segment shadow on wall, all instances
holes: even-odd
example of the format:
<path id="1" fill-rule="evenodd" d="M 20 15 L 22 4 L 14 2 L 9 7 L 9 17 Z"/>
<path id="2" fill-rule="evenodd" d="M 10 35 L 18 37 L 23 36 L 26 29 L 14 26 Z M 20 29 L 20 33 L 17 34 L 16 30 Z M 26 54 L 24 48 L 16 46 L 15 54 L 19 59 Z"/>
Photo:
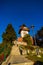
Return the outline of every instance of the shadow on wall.
<path id="1" fill-rule="evenodd" d="M 43 65 L 43 62 L 37 61 L 33 64 L 36 65 Z"/>

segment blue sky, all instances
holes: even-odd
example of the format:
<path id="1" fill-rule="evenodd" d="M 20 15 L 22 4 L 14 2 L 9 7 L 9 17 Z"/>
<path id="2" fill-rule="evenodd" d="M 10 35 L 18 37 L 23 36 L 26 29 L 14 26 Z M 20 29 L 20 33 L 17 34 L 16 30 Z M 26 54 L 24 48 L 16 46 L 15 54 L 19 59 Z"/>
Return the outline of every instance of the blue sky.
<path id="1" fill-rule="evenodd" d="M 29 28 L 31 25 L 35 25 L 34 32 L 35 34 L 37 31 L 38 30 L 43 26 L 43 0 L 0 0 L 0 42 L 2 42 L 2 34 L 5 30 L 8 24 L 11 23 L 13 26 L 18 36 L 18 34 L 19 26 L 23 24 L 26 24 Z M 31 36 L 32 35 L 32 31 L 30 31 Z"/>

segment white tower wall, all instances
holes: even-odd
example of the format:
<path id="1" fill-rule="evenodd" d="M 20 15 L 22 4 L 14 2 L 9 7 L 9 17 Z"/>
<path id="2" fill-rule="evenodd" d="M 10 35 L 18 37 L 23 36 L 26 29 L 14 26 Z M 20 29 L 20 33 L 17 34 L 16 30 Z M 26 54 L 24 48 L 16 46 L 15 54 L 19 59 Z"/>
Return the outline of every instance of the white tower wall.
<path id="1" fill-rule="evenodd" d="M 28 35 L 28 31 L 26 31 L 22 30 L 21 33 L 21 37 L 24 37 L 27 33 Z"/>

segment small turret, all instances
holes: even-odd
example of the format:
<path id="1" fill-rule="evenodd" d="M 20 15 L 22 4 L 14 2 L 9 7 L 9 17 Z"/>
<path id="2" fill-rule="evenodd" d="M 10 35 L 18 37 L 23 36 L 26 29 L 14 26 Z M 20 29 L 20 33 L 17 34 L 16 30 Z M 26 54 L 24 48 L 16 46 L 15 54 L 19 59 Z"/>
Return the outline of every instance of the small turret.
<path id="1" fill-rule="evenodd" d="M 20 26 L 19 35 L 20 33 L 21 37 L 24 37 L 27 33 L 28 35 L 29 30 L 30 31 L 28 27 L 27 26 L 23 24 L 23 25 Z"/>

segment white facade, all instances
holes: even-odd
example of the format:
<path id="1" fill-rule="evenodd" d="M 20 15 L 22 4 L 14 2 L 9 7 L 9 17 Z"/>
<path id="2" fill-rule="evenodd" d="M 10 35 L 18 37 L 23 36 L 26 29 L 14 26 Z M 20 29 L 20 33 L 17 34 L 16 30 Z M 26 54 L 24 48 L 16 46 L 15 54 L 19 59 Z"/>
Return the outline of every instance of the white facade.
<path id="1" fill-rule="evenodd" d="M 21 37 L 24 37 L 27 33 L 28 35 L 28 31 L 26 31 L 22 30 L 21 33 Z"/>

